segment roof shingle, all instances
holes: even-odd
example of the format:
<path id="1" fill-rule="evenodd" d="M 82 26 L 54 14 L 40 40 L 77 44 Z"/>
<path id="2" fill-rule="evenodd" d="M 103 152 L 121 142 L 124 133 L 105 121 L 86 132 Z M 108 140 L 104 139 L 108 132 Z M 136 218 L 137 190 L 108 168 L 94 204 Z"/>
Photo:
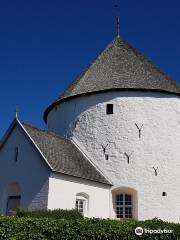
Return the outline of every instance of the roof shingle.
<path id="1" fill-rule="evenodd" d="M 55 105 L 64 100 L 77 96 L 99 92 L 111 90 L 127 90 L 141 90 L 162 91 L 171 93 L 180 94 L 180 86 L 168 76 L 164 73 L 156 66 L 135 49 L 122 39 L 118 37 L 112 41 L 106 48 L 87 69 L 80 74 L 80 75 L 60 97 L 53 104 L 49 106 L 45 112 L 44 116 L 45 122 L 49 112 L 53 107 Z"/>
<path id="2" fill-rule="evenodd" d="M 53 133 L 37 128 L 23 122 L 23 126 L 41 151 L 51 167 L 53 171 L 81 178 L 106 184 L 110 184 L 106 178 L 97 170 L 71 141 L 67 139 L 62 138 L 58 136 Z"/>

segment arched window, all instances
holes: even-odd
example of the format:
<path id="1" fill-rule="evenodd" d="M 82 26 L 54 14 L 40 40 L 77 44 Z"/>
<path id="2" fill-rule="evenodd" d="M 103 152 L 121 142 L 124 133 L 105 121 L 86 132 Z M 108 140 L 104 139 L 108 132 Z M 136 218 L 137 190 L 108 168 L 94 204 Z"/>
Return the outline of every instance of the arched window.
<path id="1" fill-rule="evenodd" d="M 113 198 L 113 202 L 115 218 L 120 219 L 133 219 L 131 218 L 137 219 L 137 212 L 138 214 L 137 205 L 138 207 L 137 200 L 137 191 L 133 189 L 126 187 L 120 187 L 112 190 Z"/>
<path id="2" fill-rule="evenodd" d="M 85 216 L 88 216 L 88 210 L 89 200 L 89 196 L 87 194 L 83 193 L 78 193 L 76 196 L 76 200 L 75 209 L 80 212 Z"/>

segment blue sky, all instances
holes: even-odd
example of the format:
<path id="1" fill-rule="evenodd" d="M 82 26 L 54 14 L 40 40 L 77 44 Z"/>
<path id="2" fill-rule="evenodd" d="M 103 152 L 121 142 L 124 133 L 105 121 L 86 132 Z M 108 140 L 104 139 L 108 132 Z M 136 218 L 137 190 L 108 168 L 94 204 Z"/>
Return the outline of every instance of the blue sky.
<path id="1" fill-rule="evenodd" d="M 15 110 L 18 106 L 20 119 L 40 127 L 45 127 L 42 119 L 45 108 L 54 100 L 58 97 L 69 84 L 97 55 L 115 36 L 115 22 L 113 6 L 115 1 L 107 0 L 68 0 L 33 0 L 29 1 L 21 0 L 8 0 L 4 1 L 0 1 L 0 80 L 1 84 L 0 93 L 1 98 L 0 105 L 0 137 L 5 132 L 15 115 Z M 153 0 L 149 1 L 139 0 L 120 0 L 120 25 L 121 37 L 137 48 L 145 55 L 158 65 L 175 80 L 180 82 L 180 16 L 179 12 L 180 6 L 180 1 L 176 0 L 169 1 L 165 0 Z"/>

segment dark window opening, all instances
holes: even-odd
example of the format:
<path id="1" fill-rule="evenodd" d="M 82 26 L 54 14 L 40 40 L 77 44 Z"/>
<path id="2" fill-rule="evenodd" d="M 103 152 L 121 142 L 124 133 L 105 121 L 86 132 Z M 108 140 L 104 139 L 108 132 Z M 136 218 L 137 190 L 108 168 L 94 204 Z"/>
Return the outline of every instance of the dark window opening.
<path id="1" fill-rule="evenodd" d="M 106 114 L 113 114 L 113 104 L 107 104 L 106 107 Z"/>
<path id="2" fill-rule="evenodd" d="M 105 159 L 108 160 L 109 160 L 109 155 L 107 154 L 105 154 Z"/>
<path id="3" fill-rule="evenodd" d="M 15 149 L 15 156 L 14 161 L 17 162 L 18 160 L 18 153 L 19 151 L 17 146 Z"/>
<path id="4" fill-rule="evenodd" d="M 20 207 L 20 203 L 21 197 L 20 195 L 16 196 L 9 196 L 7 202 L 6 214 L 9 215 L 15 215 L 17 209 Z"/>
<path id="5" fill-rule="evenodd" d="M 163 191 L 162 196 L 167 196 L 167 194 L 168 193 L 164 192 Z"/>

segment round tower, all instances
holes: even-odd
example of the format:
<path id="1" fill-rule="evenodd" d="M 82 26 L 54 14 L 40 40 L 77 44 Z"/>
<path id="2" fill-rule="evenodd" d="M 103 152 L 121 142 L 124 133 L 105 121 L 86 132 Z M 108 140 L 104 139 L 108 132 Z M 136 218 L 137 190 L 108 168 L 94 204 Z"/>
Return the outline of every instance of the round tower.
<path id="1" fill-rule="evenodd" d="M 180 178 L 179 174 L 180 168 L 180 150 L 179 146 L 180 138 L 180 88 L 178 84 L 161 71 L 152 63 L 136 50 L 123 40 L 118 37 L 112 41 L 90 66 L 78 77 L 59 99 L 49 106 L 45 112 L 44 119 L 47 124 L 49 130 L 54 132 L 62 136 L 70 138 L 105 175 L 113 184 L 112 195 L 122 189 L 124 191 L 132 194 L 134 199 L 134 216 L 139 219 L 144 219 L 156 217 L 168 220 L 180 221 L 180 195 L 179 188 Z"/>

